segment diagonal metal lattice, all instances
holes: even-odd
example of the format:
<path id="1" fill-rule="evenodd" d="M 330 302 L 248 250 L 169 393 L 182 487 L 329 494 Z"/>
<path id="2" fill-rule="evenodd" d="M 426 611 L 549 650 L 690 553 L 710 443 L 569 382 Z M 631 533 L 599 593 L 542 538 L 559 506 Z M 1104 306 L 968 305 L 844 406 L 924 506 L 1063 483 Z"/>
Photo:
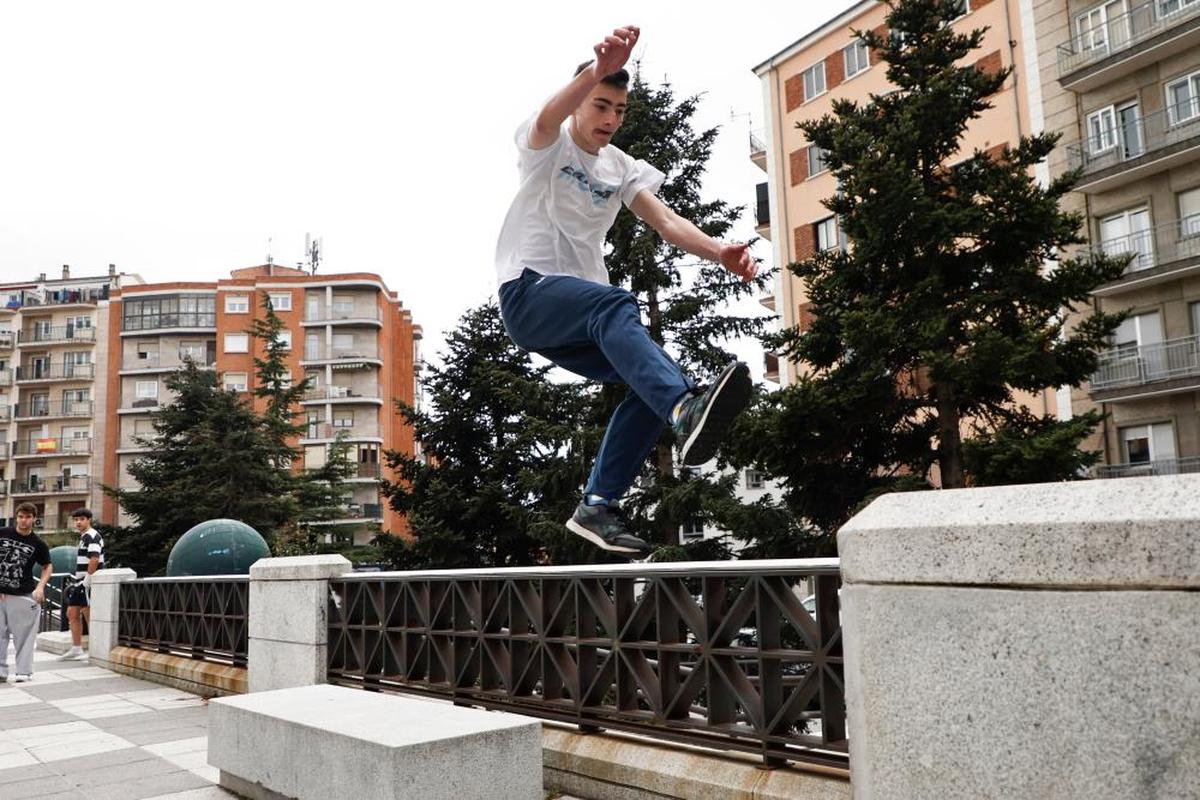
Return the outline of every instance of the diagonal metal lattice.
<path id="1" fill-rule="evenodd" d="M 247 665 L 249 580 L 247 576 L 200 577 L 135 580 L 121 584 L 119 595 L 118 643 L 125 646 L 243 667 Z"/>
<path id="2" fill-rule="evenodd" d="M 759 753 L 767 762 L 800 761 L 841 768 L 847 767 L 844 690 L 838 593 L 840 578 L 836 560 L 738 562 L 367 574 L 330 581 L 329 680 L 338 684 L 451 698 L 455 701 L 577 724 L 586 730 L 613 728 L 696 744 Z"/>

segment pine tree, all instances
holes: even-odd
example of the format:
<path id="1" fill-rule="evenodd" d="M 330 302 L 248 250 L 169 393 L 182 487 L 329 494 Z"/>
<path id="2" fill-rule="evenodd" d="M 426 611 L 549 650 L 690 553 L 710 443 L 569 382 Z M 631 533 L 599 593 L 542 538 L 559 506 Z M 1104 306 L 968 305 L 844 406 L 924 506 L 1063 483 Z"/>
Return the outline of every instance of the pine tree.
<path id="1" fill-rule="evenodd" d="M 498 306 L 491 301 L 467 312 L 448 336 L 441 367 L 429 366 L 423 383 L 428 399 L 427 410 L 400 405 L 400 413 L 412 427 L 423 456 L 390 451 L 384 457 L 399 479 L 385 483 L 382 492 L 393 508 L 407 516 L 412 537 L 408 542 L 392 536 L 378 536 L 375 542 L 396 568 L 437 568 L 528 565 L 553 559 L 556 563 L 571 560 L 574 544 L 569 542 L 562 523 L 570 516 L 588 466 L 586 451 L 594 448 L 595 432 L 589 438 L 582 421 L 589 404 L 588 391 L 575 384 L 548 382 L 549 366 L 535 366 L 529 355 L 512 344 L 501 323 Z"/>
<path id="2" fill-rule="evenodd" d="M 1089 414 L 1069 422 L 1037 417 L 1013 404 L 1013 390 L 1037 392 L 1049 386 L 1077 386 L 1087 378 L 1119 317 L 1097 313 L 1068 329 L 1067 313 L 1085 303 L 1092 288 L 1121 274 L 1125 260 L 1062 257 L 1067 249 L 1081 243 L 1081 217 L 1059 207 L 1078 176 L 1071 172 L 1042 187 L 1031 174 L 1053 149 L 1058 136 L 1037 133 L 996 154 L 960 152 L 963 134 L 1009 77 L 1009 69 L 992 72 L 971 66 L 969 56 L 982 42 L 984 30 L 961 33 L 949 24 L 960 12 L 959 0 L 903 0 L 889 4 L 888 36 L 865 31 L 857 36 L 880 55 L 895 91 L 862 104 L 835 99 L 832 115 L 797 125 L 822 151 L 839 188 L 826 202 L 850 242 L 849 249 L 824 251 L 790 268 L 806 283 L 814 319 L 809 329 L 786 336 L 787 355 L 812 370 L 774 398 L 751 427 L 756 438 L 755 458 L 773 473 L 786 477 L 793 509 L 830 532 L 868 498 L 886 489 L 920 487 L 934 465 L 945 488 L 1003 480 L 1058 480 L 1068 478 L 1090 458 L 1077 449 L 1100 417 Z M 987 431 L 966 447 L 960 434 L 968 420 Z"/>
<path id="3" fill-rule="evenodd" d="M 666 348 L 690 374 L 701 380 L 713 378 L 735 356 L 721 345 L 732 339 L 762 335 L 770 316 L 744 316 L 728 310 L 731 303 L 764 291 L 774 275 L 769 269 L 747 284 L 717 264 L 702 262 L 663 240 L 654 229 L 623 207 L 606 239 L 610 249 L 606 261 L 613 284 L 623 285 L 638 298 L 651 338 Z M 668 207 L 717 240 L 725 237 L 744 210 L 720 200 L 705 201 L 701 195 L 703 177 L 719 129 L 696 131 L 691 124 L 701 98 L 695 96 L 677 99 L 670 84 L 652 88 L 638 72 L 632 77 L 625 120 L 613 139 L 613 144 L 635 158 L 644 159 L 668 176 L 657 194 Z M 666 431 L 652 454 L 646 475 L 626 502 L 634 529 L 648 540 L 665 546 L 677 542 L 680 525 L 690 522 L 714 524 L 743 540 L 769 535 L 774 528 L 761 527 L 774 520 L 784 524 L 768 503 L 764 514 L 756 518 L 734 496 L 732 481 L 676 472 L 672 439 Z M 623 397 L 623 388 L 604 387 L 596 417 L 606 419 Z M 724 557 L 728 552 L 716 550 L 711 554 Z"/>

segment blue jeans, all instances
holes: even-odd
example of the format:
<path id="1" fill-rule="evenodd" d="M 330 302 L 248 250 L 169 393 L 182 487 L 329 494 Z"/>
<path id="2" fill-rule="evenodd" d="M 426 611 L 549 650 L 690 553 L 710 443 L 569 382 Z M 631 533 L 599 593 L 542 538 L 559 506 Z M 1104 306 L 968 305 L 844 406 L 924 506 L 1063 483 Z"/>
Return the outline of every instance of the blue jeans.
<path id="1" fill-rule="evenodd" d="M 630 391 L 611 417 L 584 492 L 614 499 L 622 497 L 638 475 L 677 402 L 695 386 L 678 365 L 651 337 L 643 325 L 635 297 L 624 289 L 568 276 L 545 276 L 526 268 L 519 277 L 500 286 L 500 311 L 509 336 L 520 348 L 538 353 L 560 367 L 587 378 L 606 383 L 625 383 Z"/>

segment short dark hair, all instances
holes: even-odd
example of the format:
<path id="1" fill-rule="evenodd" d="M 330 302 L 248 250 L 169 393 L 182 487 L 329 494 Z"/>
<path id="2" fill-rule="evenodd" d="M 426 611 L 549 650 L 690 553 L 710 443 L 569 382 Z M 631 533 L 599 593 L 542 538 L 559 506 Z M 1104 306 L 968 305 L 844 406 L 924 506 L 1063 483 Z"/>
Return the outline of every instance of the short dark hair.
<path id="1" fill-rule="evenodd" d="M 88 520 L 92 520 L 94 516 L 92 510 L 85 508 L 78 508 L 71 512 L 71 518 L 73 519 L 82 517 L 86 517 Z"/>
<path id="2" fill-rule="evenodd" d="M 35 517 L 35 519 L 38 515 L 36 506 L 31 503 L 25 502 L 16 506 L 14 513 L 14 517 L 19 514 L 26 513 Z"/>
<path id="3" fill-rule="evenodd" d="M 619 70 L 602 78 L 600 82 L 620 90 L 627 90 L 630 77 L 628 72 L 624 69 Z M 594 62 L 589 60 L 579 65 L 573 74 L 577 76 L 586 69 L 590 67 Z"/>

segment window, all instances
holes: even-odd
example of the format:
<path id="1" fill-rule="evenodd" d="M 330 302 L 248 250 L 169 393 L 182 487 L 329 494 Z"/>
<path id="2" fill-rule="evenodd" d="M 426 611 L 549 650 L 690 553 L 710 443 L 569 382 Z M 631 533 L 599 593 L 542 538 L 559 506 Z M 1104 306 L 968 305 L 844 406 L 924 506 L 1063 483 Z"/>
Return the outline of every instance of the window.
<path id="1" fill-rule="evenodd" d="M 215 327 L 215 298 L 211 295 L 176 295 L 172 296 L 125 300 L 122 320 L 123 330 L 147 330 L 174 327 Z"/>
<path id="2" fill-rule="evenodd" d="M 333 428 L 352 428 L 354 424 L 354 411 L 348 411 L 338 410 L 334 412 L 333 423 Z"/>
<path id="3" fill-rule="evenodd" d="M 305 360 L 318 360 L 322 358 L 322 343 L 323 335 L 315 333 L 307 333 L 305 340 Z"/>
<path id="4" fill-rule="evenodd" d="M 191 360 L 201 364 L 205 362 L 205 350 L 203 342 L 192 340 L 185 340 L 180 342 L 179 349 L 179 354 L 180 360 Z"/>
<path id="5" fill-rule="evenodd" d="M 1128 40 L 1128 36 L 1124 33 L 1126 18 L 1123 14 L 1124 9 L 1123 0 L 1114 0 L 1092 8 L 1076 17 L 1077 40 L 1080 52 L 1106 51 L 1111 43 L 1116 46 L 1120 46 Z"/>
<path id="6" fill-rule="evenodd" d="M 807 148 L 808 170 L 808 175 L 811 177 L 827 170 L 827 166 L 825 162 L 826 151 L 815 145 L 811 145 Z"/>
<path id="7" fill-rule="evenodd" d="M 332 309 L 335 314 L 342 316 L 352 315 L 355 310 L 355 298 L 351 295 L 334 295 Z"/>
<path id="8" fill-rule="evenodd" d="M 844 48 L 845 75 L 847 79 L 869 68 L 869 49 L 864 42 L 856 40 Z"/>
<path id="9" fill-rule="evenodd" d="M 1189 304 L 1192 329 L 1193 336 L 1200 336 L 1200 302 L 1193 302 Z"/>
<path id="10" fill-rule="evenodd" d="M 326 453 L 327 449 L 325 445 L 309 445 L 305 447 L 304 464 L 305 468 L 310 469 L 316 469 L 322 467 L 326 464 L 327 458 Z"/>
<path id="11" fill-rule="evenodd" d="M 73 328 L 77 330 L 82 329 L 91 329 L 93 326 L 93 321 L 91 316 L 86 315 L 70 317 L 68 321 L 68 327 Z"/>
<path id="12" fill-rule="evenodd" d="M 155 430 L 154 426 L 155 420 L 152 418 L 135 418 L 133 421 L 133 432 L 134 436 L 142 438 L 151 437 L 155 435 Z"/>
<path id="13" fill-rule="evenodd" d="M 355 347 L 355 339 L 353 334 L 344 334 L 334 333 L 332 343 L 335 356 L 352 352 Z"/>
<path id="14" fill-rule="evenodd" d="M 1169 123 L 1175 125 L 1192 119 L 1200 115 L 1200 71 L 1166 84 L 1166 99 Z"/>
<path id="15" fill-rule="evenodd" d="M 971 10 L 970 4 L 969 0 L 961 0 L 959 7 L 955 13 L 947 19 L 950 21 L 954 21 L 968 14 Z"/>
<path id="16" fill-rule="evenodd" d="M 1157 7 L 1157 12 L 1159 17 L 1166 17 L 1178 12 L 1179 10 L 1193 5 L 1200 0 L 1158 0 Z"/>
<path id="17" fill-rule="evenodd" d="M 839 249 L 846 250 L 847 241 L 841 233 L 835 217 L 832 216 L 815 223 L 817 247 L 820 251 Z"/>
<path id="18" fill-rule="evenodd" d="M 1144 150 L 1139 106 L 1136 101 L 1118 106 L 1116 114 L 1119 140 L 1122 147 L 1121 154 L 1124 159 L 1134 158 L 1142 154 Z"/>
<path id="19" fill-rule="evenodd" d="M 280 330 L 277 336 L 277 341 L 287 350 L 291 350 L 292 344 L 292 332 L 288 330 Z"/>
<path id="20" fill-rule="evenodd" d="M 1090 113 L 1086 119 L 1086 128 L 1088 140 L 1088 152 L 1094 155 L 1110 150 L 1116 146 L 1117 141 L 1115 109 L 1111 106 Z"/>
<path id="21" fill-rule="evenodd" d="M 292 296 L 290 292 L 270 292 L 268 296 L 272 309 L 277 312 L 282 311 L 292 311 Z"/>
<path id="22" fill-rule="evenodd" d="M 1153 267 L 1155 262 L 1153 234 L 1149 209 L 1144 207 L 1127 211 L 1102 219 L 1100 223 L 1101 248 L 1106 255 L 1117 257 L 1131 254 L 1135 256 L 1127 269 L 1131 271 Z"/>
<path id="23" fill-rule="evenodd" d="M 1172 423 L 1160 423 L 1120 428 L 1121 453 L 1123 461 L 1128 464 L 1144 464 L 1154 461 L 1174 459 L 1176 455 Z"/>
<path id="24" fill-rule="evenodd" d="M 806 102 L 825 92 L 826 88 L 824 62 L 821 62 L 802 72 L 804 89 L 804 99 Z"/>
<path id="25" fill-rule="evenodd" d="M 158 385 L 157 381 L 137 381 L 135 384 L 135 397 L 138 399 L 157 399 L 158 395 Z"/>
<path id="26" fill-rule="evenodd" d="M 247 373 L 243 372 L 226 372 L 223 376 L 223 388 L 227 391 L 243 392 L 247 391 Z"/>
<path id="27" fill-rule="evenodd" d="M 225 296 L 225 313 L 230 314 L 249 314 L 249 297 L 246 295 L 236 295 L 230 294 Z"/>
<path id="28" fill-rule="evenodd" d="M 745 488 L 751 490 L 764 488 L 765 483 L 765 476 L 762 471 L 751 469 L 747 469 L 744 474 L 745 480 Z"/>
<path id="29" fill-rule="evenodd" d="M 1113 347 L 1120 351 L 1134 351 L 1139 347 L 1160 343 L 1163 339 L 1161 321 L 1158 312 L 1150 312 L 1127 317 L 1118 327 L 1113 335 Z"/>
<path id="30" fill-rule="evenodd" d="M 136 359 L 142 366 L 151 366 L 158 364 L 159 352 L 158 342 L 148 343 L 137 343 Z"/>
<path id="31" fill-rule="evenodd" d="M 686 543 L 702 539 L 704 531 L 703 524 L 697 520 L 689 520 L 680 527 L 681 541 Z"/>
<path id="32" fill-rule="evenodd" d="M 229 353 L 247 353 L 249 350 L 249 338 L 247 333 L 226 333 L 224 339 L 224 352 Z"/>
<path id="33" fill-rule="evenodd" d="M 1177 199 L 1180 224 L 1180 238 L 1200 236 L 1200 187 L 1179 194 Z"/>

